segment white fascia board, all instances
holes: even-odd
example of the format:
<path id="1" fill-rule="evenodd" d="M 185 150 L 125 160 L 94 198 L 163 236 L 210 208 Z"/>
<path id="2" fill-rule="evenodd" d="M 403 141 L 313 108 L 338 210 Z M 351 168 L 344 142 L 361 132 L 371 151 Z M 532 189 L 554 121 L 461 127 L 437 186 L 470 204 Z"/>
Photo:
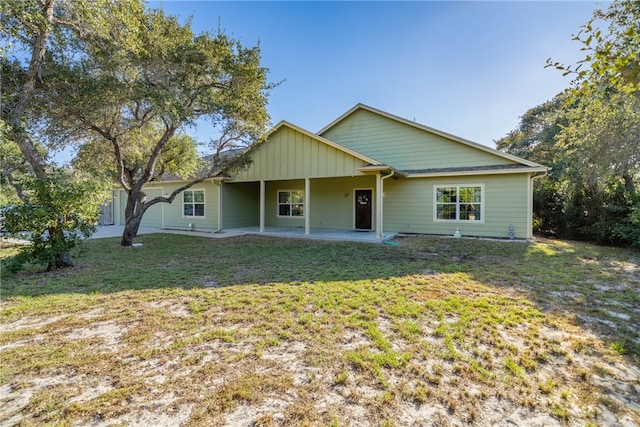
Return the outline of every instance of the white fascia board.
<path id="1" fill-rule="evenodd" d="M 396 175 L 400 176 L 405 177 L 407 176 L 405 172 L 396 169 L 387 165 L 381 164 L 379 165 L 370 165 L 359 167 L 358 170 L 363 173 L 369 173 L 388 172 L 392 172 Z"/>
<path id="2" fill-rule="evenodd" d="M 530 173 L 539 174 L 537 173 L 546 174 L 548 169 L 545 167 L 538 167 L 536 168 L 501 170 L 492 169 L 484 170 L 462 171 L 430 172 L 428 173 L 421 173 L 407 174 L 406 178 L 424 178 L 439 177 L 462 176 L 490 175 L 509 174 L 532 174 Z"/>

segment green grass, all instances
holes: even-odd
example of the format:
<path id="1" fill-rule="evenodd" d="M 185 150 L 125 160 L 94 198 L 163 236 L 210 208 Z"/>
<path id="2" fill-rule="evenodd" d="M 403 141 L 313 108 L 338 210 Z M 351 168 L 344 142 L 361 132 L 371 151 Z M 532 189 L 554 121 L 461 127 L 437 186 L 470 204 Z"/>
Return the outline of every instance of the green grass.
<path id="1" fill-rule="evenodd" d="M 173 417 L 173 424 L 222 425 L 240 414 L 252 425 L 403 425 L 439 419 L 485 426 L 506 419 L 520 407 L 547 418 L 546 424 L 600 425 L 604 414 L 640 423 L 640 413 L 619 396 L 637 398 L 628 372 L 637 372 L 640 346 L 638 309 L 640 281 L 637 252 L 546 239 L 536 243 L 401 237 L 398 246 L 258 237 L 206 239 L 189 236 L 155 234 L 138 238 L 143 248 L 121 248 L 116 239 L 87 240 L 74 268 L 48 274 L 34 268 L 13 276 L 3 270 L 0 292 L 0 386 L 11 396 L 25 395 L 29 398 L 12 400 L 0 417 L 30 424 L 69 425 L 105 420 L 115 424 L 155 424 L 160 413 Z M 5 246 L 1 258 L 11 257 L 15 250 Z"/>

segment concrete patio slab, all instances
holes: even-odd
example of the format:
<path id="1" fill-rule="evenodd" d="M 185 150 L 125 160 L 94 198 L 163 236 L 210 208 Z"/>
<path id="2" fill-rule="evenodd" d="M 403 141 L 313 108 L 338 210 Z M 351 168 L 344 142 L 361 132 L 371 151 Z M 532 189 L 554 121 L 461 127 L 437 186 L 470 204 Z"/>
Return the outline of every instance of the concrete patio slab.
<path id="1" fill-rule="evenodd" d="M 372 231 L 339 230 L 323 229 L 312 229 L 309 235 L 304 235 L 304 228 L 270 227 L 266 227 L 264 232 L 260 232 L 259 227 L 248 227 L 228 229 L 220 231 L 197 231 L 144 227 L 140 227 L 138 235 L 157 233 L 190 235 L 195 236 L 211 238 L 226 238 L 244 235 L 261 235 L 291 238 L 298 238 L 322 240 L 353 241 L 377 243 L 382 241 L 376 238 L 376 233 Z M 91 238 L 100 238 L 121 237 L 125 227 L 116 225 L 109 225 L 105 226 L 100 226 Z M 394 237 L 395 234 L 389 233 L 381 240 L 388 240 Z"/>

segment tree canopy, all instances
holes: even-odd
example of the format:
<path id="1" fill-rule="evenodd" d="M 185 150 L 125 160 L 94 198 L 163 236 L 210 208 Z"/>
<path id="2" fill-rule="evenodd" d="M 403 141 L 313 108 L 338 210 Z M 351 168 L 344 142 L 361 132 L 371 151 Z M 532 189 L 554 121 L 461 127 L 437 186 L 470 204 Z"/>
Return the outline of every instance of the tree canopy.
<path id="1" fill-rule="evenodd" d="M 612 2 L 607 11 L 596 10 L 592 18 L 573 39 L 581 43 L 586 55 L 578 64 L 567 66 L 549 61 L 547 63 L 560 69 L 566 74 L 574 76 L 573 87 L 546 103 L 531 109 L 522 116 L 519 127 L 497 142 L 498 148 L 551 166 L 550 176 L 538 184 L 535 190 L 535 206 L 536 226 L 539 231 L 563 237 L 593 240 L 604 243 L 640 246 L 640 197 L 638 193 L 640 182 L 640 53 L 640 1 L 623 0 Z M 607 24 L 606 30 L 600 29 L 599 24 Z"/>
<path id="2" fill-rule="evenodd" d="M 112 20 L 108 22 L 108 37 L 91 37 L 78 47 L 78 53 L 62 52 L 51 68 L 51 95 L 44 106 L 48 138 L 71 137 L 75 140 L 84 142 L 80 158 L 109 158 L 117 181 L 128 194 L 125 230 L 121 244 L 130 245 L 145 211 L 155 203 L 171 202 L 178 193 L 218 171 L 222 164 L 222 151 L 251 144 L 262 134 L 268 122 L 266 109 L 267 93 L 272 86 L 267 83 L 267 69 L 261 66 L 259 45 L 248 49 L 222 32 L 193 34 L 189 22 L 183 24 L 175 17 L 165 15 L 163 11 L 132 9 L 124 21 Z M 218 134 L 209 148 L 214 154 L 208 168 L 197 168 L 196 143 L 184 133 L 184 128 L 204 119 L 213 124 Z M 147 201 L 143 186 L 165 173 L 194 179 L 167 197 L 158 197 Z"/>
<path id="3" fill-rule="evenodd" d="M 20 0 L 11 2 L 0 2 L 0 38 L 3 42 L 0 51 L 1 82 L 0 95 L 0 127 L 2 183 L 11 185 L 15 192 L 9 193 L 3 190 L 3 199 L 17 203 L 15 207 L 4 212 L 6 228 L 13 233 L 27 229 L 34 244 L 23 247 L 22 256 L 16 259 L 15 269 L 27 261 L 35 261 L 45 264 L 48 270 L 72 266 L 71 251 L 76 244 L 78 234 L 88 235 L 92 232 L 99 207 L 102 192 L 98 186 L 79 175 L 59 168 L 48 160 L 50 145 L 39 139 L 36 130 L 42 118 L 40 109 L 41 101 L 46 98 L 46 82 L 43 76 L 49 52 L 53 49 L 64 50 L 72 38 L 84 30 L 85 19 L 110 3 L 100 0 L 85 5 L 82 1 Z M 75 213 L 69 214 L 69 206 L 76 206 Z"/>
<path id="4" fill-rule="evenodd" d="M 183 23 L 159 9 L 148 9 L 138 0 L 63 1 L 23 0 L 2 7 L 3 38 L 33 53 L 31 62 L 27 63 L 18 55 L 3 54 L 3 74 L 11 76 L 3 81 L 3 120 L 8 138 L 16 143 L 33 173 L 45 179 L 52 166 L 38 150 L 36 141 L 42 141 L 44 146 L 57 148 L 72 144 L 79 148 L 76 166 L 113 180 L 127 192 L 126 223 L 121 244 L 130 246 L 146 209 L 156 203 L 171 202 L 180 192 L 226 167 L 236 167 L 243 164 L 243 157 L 236 159 L 226 153 L 255 142 L 265 130 L 269 119 L 266 109 L 268 92 L 273 86 L 267 82 L 267 69 L 261 66 L 259 45 L 247 48 L 220 30 L 194 35 L 189 21 Z M 147 200 L 144 185 L 160 178 L 166 173 L 191 180 L 168 196 Z M 199 158 L 198 142 L 186 134 L 186 128 L 207 120 L 216 130 L 208 148 L 210 162 L 205 166 Z"/>

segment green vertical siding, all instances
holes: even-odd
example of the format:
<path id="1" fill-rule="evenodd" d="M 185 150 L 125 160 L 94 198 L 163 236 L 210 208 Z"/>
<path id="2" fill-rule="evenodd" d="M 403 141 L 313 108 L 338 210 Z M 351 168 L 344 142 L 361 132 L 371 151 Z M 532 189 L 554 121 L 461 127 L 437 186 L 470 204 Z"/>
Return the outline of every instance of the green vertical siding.
<path id="1" fill-rule="evenodd" d="M 161 227 L 162 223 L 163 207 L 159 204 L 155 204 L 146 210 L 140 225 L 144 227 Z M 147 196 L 147 200 L 150 200 L 156 197 L 163 195 L 163 188 L 155 188 L 145 187 L 144 191 Z"/>
<path id="2" fill-rule="evenodd" d="M 278 191 L 291 190 L 304 190 L 304 180 L 283 180 L 285 181 L 266 182 L 265 189 L 265 225 L 268 226 L 284 227 L 295 228 L 300 227 L 304 228 L 304 217 L 278 217 Z"/>
<path id="3" fill-rule="evenodd" d="M 115 217 L 114 220 L 114 224 L 125 225 L 125 214 L 126 198 L 126 194 L 123 189 L 119 189 L 115 191 L 114 204 L 114 213 Z"/>
<path id="4" fill-rule="evenodd" d="M 368 163 L 301 132 L 283 125 L 280 129 L 270 136 L 268 140 L 255 148 L 251 155 L 253 162 L 248 168 L 232 174 L 233 180 L 237 182 L 298 179 L 307 177 L 311 178 L 340 176 L 363 175 L 356 169 Z"/>
<path id="5" fill-rule="evenodd" d="M 469 236 L 508 238 L 508 225 L 513 224 L 516 238 L 528 238 L 528 176 L 524 174 L 511 175 L 491 175 L 464 177 L 436 178 L 416 178 L 412 179 L 386 180 L 384 190 L 384 231 L 414 233 L 453 235 L 456 228 L 460 228 L 461 234 Z M 484 185 L 484 202 L 483 223 L 463 221 L 434 221 L 434 186 L 447 185 L 462 185 Z"/>
<path id="6" fill-rule="evenodd" d="M 311 228 L 341 229 L 350 230 L 354 228 L 354 189 L 372 189 L 374 199 L 374 203 L 372 215 L 372 222 L 375 228 L 375 176 L 360 176 L 362 177 L 332 178 L 311 180 L 312 199 L 311 202 Z"/>
<path id="7" fill-rule="evenodd" d="M 223 184 L 222 188 L 223 192 L 223 229 L 253 226 L 258 226 L 260 222 L 260 189 L 258 181 L 249 183 L 237 183 Z"/>
<path id="8" fill-rule="evenodd" d="M 164 228 L 173 229 L 188 229 L 190 222 L 194 230 L 212 231 L 218 229 L 218 198 L 219 184 L 208 182 L 204 182 L 194 186 L 189 190 L 203 190 L 205 195 L 205 217 L 183 217 L 183 194 L 177 195 L 171 204 L 163 204 L 164 214 Z M 170 194 L 176 189 L 183 185 L 183 183 L 168 183 L 163 185 L 164 194 Z"/>
<path id="9" fill-rule="evenodd" d="M 515 164 L 515 162 L 487 152 L 411 126 L 366 110 L 358 110 L 333 127 L 324 132 L 321 136 L 333 141 L 371 158 L 400 170 L 411 170 L 433 168 L 485 166 L 490 165 Z"/>
<path id="10" fill-rule="evenodd" d="M 173 229 L 187 229 L 190 222 L 194 229 L 208 231 L 218 229 L 218 185 L 213 183 L 208 182 L 199 184 L 191 189 L 205 191 L 205 217 L 183 217 L 182 195 L 177 195 L 172 204 L 166 203 L 159 203 L 146 210 L 140 226 Z M 123 190 L 119 190 L 116 194 L 115 213 L 114 223 L 121 225 L 125 225 L 125 211 L 127 195 Z M 170 193 L 185 183 L 163 183 L 162 187 L 145 187 L 145 191 L 147 195 L 147 200 Z"/>

